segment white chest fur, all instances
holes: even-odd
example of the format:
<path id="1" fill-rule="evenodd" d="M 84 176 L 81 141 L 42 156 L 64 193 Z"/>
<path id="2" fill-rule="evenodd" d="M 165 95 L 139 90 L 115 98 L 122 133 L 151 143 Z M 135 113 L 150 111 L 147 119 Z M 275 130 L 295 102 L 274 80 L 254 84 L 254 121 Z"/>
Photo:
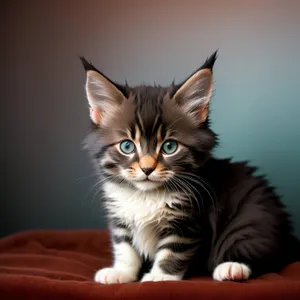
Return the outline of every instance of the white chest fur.
<path id="1" fill-rule="evenodd" d="M 172 209 L 172 204 L 179 203 L 178 195 L 161 191 L 156 190 L 144 192 L 135 190 L 129 187 L 121 187 L 118 185 L 110 182 L 104 184 L 104 190 L 107 200 L 106 207 L 110 216 L 118 218 L 125 222 L 132 231 L 132 240 L 133 244 L 140 253 L 140 254 L 153 259 L 158 241 L 158 231 L 168 226 L 168 221 L 178 217 L 182 216 L 182 212 L 178 212 Z"/>

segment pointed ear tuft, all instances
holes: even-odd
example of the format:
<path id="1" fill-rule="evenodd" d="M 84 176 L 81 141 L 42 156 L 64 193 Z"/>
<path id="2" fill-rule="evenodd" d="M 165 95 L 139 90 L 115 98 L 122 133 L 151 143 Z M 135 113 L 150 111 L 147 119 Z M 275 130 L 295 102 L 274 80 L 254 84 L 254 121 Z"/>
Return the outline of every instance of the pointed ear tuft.
<path id="1" fill-rule="evenodd" d="M 89 71 L 92 70 L 97 71 L 95 67 L 90 63 L 92 62 L 88 62 L 85 58 L 86 57 L 80 56 L 79 57 L 80 59 L 85 70 L 85 71 Z"/>
<path id="2" fill-rule="evenodd" d="M 216 50 L 211 56 L 207 58 L 205 62 L 201 67 L 200 69 L 207 69 L 205 68 L 212 70 L 216 60 L 217 60 L 218 54 L 218 50 Z"/>
<path id="3" fill-rule="evenodd" d="M 197 125 L 199 125 L 207 120 L 208 115 L 209 111 L 209 105 L 211 97 L 212 91 L 212 77 L 213 67 L 217 58 L 218 50 L 216 50 L 211 56 L 207 58 L 203 65 L 192 75 L 186 80 L 182 83 L 176 86 L 176 90 L 175 94 L 173 98 L 176 104 L 180 106 L 184 111 L 187 114 L 191 117 L 193 122 Z"/>

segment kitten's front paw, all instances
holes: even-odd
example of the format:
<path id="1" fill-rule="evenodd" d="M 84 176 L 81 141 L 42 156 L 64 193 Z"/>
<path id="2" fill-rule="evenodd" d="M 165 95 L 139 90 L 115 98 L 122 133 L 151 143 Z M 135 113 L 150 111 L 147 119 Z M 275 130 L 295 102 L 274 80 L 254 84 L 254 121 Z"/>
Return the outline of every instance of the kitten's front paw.
<path id="1" fill-rule="evenodd" d="M 249 277 L 251 273 L 251 269 L 247 266 L 245 264 L 233 262 L 226 262 L 221 264 L 216 267 L 213 273 L 213 278 L 218 281 L 232 280 L 235 281 L 247 280 Z"/>
<path id="2" fill-rule="evenodd" d="M 136 276 L 135 276 L 129 272 L 124 271 L 113 268 L 105 268 L 98 271 L 97 271 L 94 277 L 94 281 L 104 284 L 126 283 L 132 282 L 136 281 Z"/>
<path id="3" fill-rule="evenodd" d="M 143 277 L 141 281 L 143 282 L 150 281 L 176 281 L 181 280 L 181 278 L 180 276 L 164 274 L 146 273 Z"/>

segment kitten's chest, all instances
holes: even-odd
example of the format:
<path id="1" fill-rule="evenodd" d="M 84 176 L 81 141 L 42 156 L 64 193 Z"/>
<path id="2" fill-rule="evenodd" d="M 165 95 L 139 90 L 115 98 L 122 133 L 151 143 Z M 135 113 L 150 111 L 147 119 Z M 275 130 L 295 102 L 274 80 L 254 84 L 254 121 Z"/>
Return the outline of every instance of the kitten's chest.
<path id="1" fill-rule="evenodd" d="M 120 219 L 130 228 L 132 235 L 132 243 L 139 252 L 146 257 L 153 258 L 159 239 L 159 233 L 166 228 L 171 226 L 170 221 L 182 216 L 182 212 L 175 209 L 173 209 L 173 205 L 178 203 L 178 195 L 173 194 L 162 191 L 144 192 L 135 191 L 130 188 L 121 187 L 112 183 L 106 183 L 104 186 L 104 191 L 107 199 L 106 203 L 106 207 L 110 216 Z"/>

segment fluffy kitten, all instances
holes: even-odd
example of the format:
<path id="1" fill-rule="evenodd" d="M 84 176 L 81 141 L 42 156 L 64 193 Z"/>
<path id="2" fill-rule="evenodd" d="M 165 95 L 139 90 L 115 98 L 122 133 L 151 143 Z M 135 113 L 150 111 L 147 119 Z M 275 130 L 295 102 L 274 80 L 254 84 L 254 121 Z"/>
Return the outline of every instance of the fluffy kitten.
<path id="1" fill-rule="evenodd" d="M 150 281 L 180 280 L 189 276 L 211 274 L 215 280 L 244 280 L 262 273 L 276 271 L 286 264 L 294 260 L 291 243 L 295 241 L 291 231 L 289 217 L 275 192 L 263 177 L 258 177 L 253 174 L 255 170 L 244 163 L 234 163 L 229 160 L 220 160 L 212 157 L 211 152 L 217 143 L 217 135 L 209 128 L 209 106 L 212 90 L 212 71 L 216 58 L 215 52 L 203 65 L 181 84 L 173 84 L 168 87 L 152 86 L 129 87 L 114 83 L 82 57 L 81 59 L 87 74 L 86 90 L 93 128 L 86 140 L 86 147 L 92 156 L 101 180 L 104 194 L 104 205 L 107 211 L 111 233 L 114 258 L 113 266 L 98 271 L 95 275 L 95 281 L 106 284 L 138 281 Z"/>

